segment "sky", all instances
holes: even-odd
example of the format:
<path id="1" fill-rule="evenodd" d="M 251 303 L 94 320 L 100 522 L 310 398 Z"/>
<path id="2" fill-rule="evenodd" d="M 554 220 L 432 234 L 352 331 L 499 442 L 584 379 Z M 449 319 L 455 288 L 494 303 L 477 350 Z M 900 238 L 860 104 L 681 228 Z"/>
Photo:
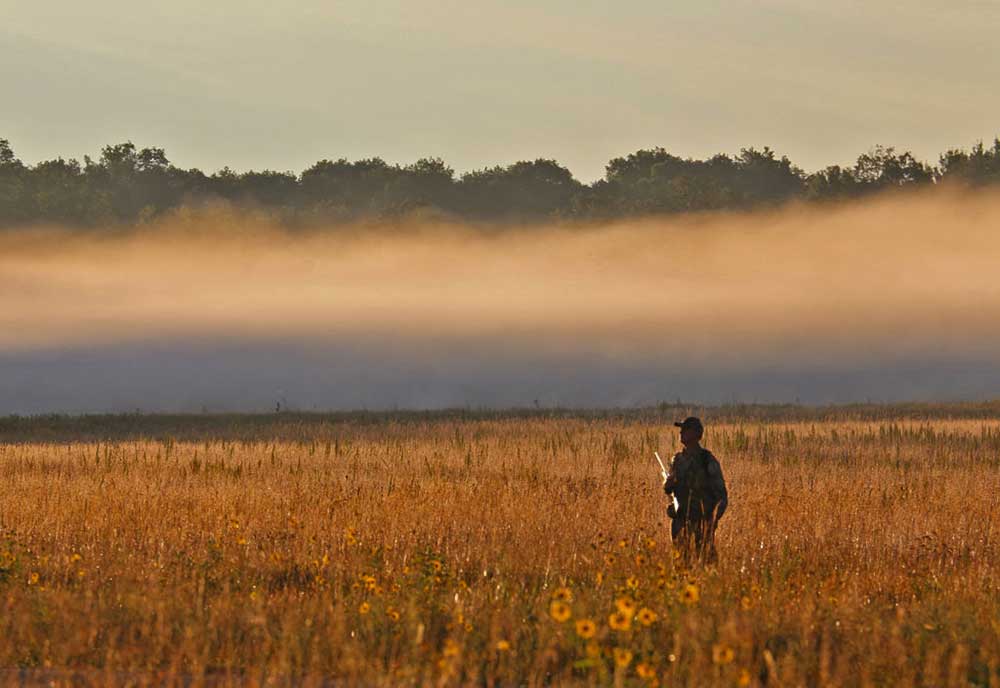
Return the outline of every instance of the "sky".
<path id="1" fill-rule="evenodd" d="M 319 159 L 378 157 L 403 164 L 430 156 L 443 158 L 459 172 L 540 157 L 556 158 L 586 183 L 602 176 L 608 159 L 657 145 L 681 156 L 704 157 L 749 146 L 770 146 L 809 172 L 830 164 L 848 164 L 875 144 L 897 146 L 933 163 L 941 152 L 1000 135 L 1000 50 L 996 45 L 1000 6 L 996 0 L 799 2 L 792 0 L 622 0 L 616 3 L 587 0 L 329 0 L 171 2 L 0 0 L 0 132 L 24 162 L 98 154 L 102 145 L 124 141 L 165 148 L 170 160 L 181 167 L 303 170 Z"/>

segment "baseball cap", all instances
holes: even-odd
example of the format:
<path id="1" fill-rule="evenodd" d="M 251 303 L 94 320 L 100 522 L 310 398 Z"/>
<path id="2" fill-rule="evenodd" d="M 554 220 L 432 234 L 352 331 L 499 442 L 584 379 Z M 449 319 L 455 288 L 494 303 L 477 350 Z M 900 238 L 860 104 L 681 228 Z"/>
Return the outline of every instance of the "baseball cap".
<path id="1" fill-rule="evenodd" d="M 674 426 L 684 429 L 696 429 L 703 432 L 703 425 L 700 418 L 691 416 L 693 417 L 688 417 L 684 420 L 680 422 L 674 422 Z"/>

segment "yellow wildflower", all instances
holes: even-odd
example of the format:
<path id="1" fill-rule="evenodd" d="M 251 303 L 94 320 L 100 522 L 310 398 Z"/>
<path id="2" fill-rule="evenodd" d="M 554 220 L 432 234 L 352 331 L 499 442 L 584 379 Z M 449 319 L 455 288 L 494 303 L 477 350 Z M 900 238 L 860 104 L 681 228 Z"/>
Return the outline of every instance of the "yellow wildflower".
<path id="1" fill-rule="evenodd" d="M 625 648 L 614 648 L 613 653 L 615 664 L 619 667 L 627 667 L 631 662 L 633 658 L 633 653 L 629 650 Z"/>
<path id="2" fill-rule="evenodd" d="M 576 622 L 575 627 L 577 635 L 583 639 L 590 639 L 594 637 L 597 629 L 595 624 L 592 620 L 586 619 L 581 619 Z"/>
<path id="3" fill-rule="evenodd" d="M 634 615 L 636 610 L 636 602 L 630 597 L 624 596 L 617 599 L 615 603 L 616 609 L 621 613 L 629 616 L 630 617 Z"/>
<path id="4" fill-rule="evenodd" d="M 573 595 L 571 590 L 567 587 L 561 587 L 554 590 L 552 594 L 552 599 L 568 603 L 573 601 Z"/>
<path id="5" fill-rule="evenodd" d="M 626 579 L 626 586 L 630 589 L 634 590 L 638 589 L 639 585 L 639 579 L 635 576 L 631 576 Z"/>
<path id="6" fill-rule="evenodd" d="M 644 626 L 649 626 L 655 622 L 658 617 L 656 613 L 649 608 L 643 607 L 638 613 L 636 617 L 639 622 Z"/>
<path id="7" fill-rule="evenodd" d="M 553 600 L 550 605 L 549 613 L 553 620 L 559 623 L 562 623 L 568 620 L 571 616 L 571 609 L 566 603 L 558 600 Z"/>
<path id="8" fill-rule="evenodd" d="M 510 650 L 511 646 L 510 642 L 504 639 L 498 640 L 495 647 L 498 652 L 506 652 Z"/>
<path id="9" fill-rule="evenodd" d="M 637 665 L 636 670 L 637 675 L 641 678 L 646 679 L 654 678 L 656 675 L 655 668 L 644 662 Z"/>
<path id="10" fill-rule="evenodd" d="M 631 616 L 620 612 L 615 612 L 609 616 L 609 625 L 613 630 L 625 632 L 631 629 Z"/>
<path id="11" fill-rule="evenodd" d="M 688 605 L 692 605 L 697 604 L 700 599 L 700 592 L 698 586 L 693 583 L 687 583 L 681 591 L 680 594 L 681 601 Z"/>
<path id="12" fill-rule="evenodd" d="M 714 664 L 721 665 L 725 665 L 731 663 L 734 658 L 734 652 L 731 648 L 724 644 L 719 643 L 712 646 L 712 659 Z"/>
<path id="13" fill-rule="evenodd" d="M 359 606 L 358 610 L 361 615 L 365 615 L 369 613 L 371 609 L 369 602 L 362 602 Z"/>
<path id="14" fill-rule="evenodd" d="M 737 684 L 740 688 L 744 688 L 748 687 L 751 683 L 751 675 L 748 669 L 744 668 L 741 670 L 737 680 Z"/>
<path id="15" fill-rule="evenodd" d="M 461 648 L 455 640 L 448 638 L 445 642 L 442 652 L 445 657 L 454 657 L 459 655 Z"/>

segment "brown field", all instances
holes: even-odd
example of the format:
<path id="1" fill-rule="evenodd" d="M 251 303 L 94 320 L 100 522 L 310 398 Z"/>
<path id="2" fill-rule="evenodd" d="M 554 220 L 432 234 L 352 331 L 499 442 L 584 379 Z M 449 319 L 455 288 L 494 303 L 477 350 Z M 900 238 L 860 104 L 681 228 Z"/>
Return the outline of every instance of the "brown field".
<path id="1" fill-rule="evenodd" d="M 832 409 L 706 409 L 707 445 L 720 457 L 730 489 L 731 507 L 719 530 L 720 565 L 686 570 L 672 558 L 653 449 L 667 456 L 678 448 L 671 422 L 682 409 L 620 414 L 525 413 L 156 418 L 8 419 L 0 427 L 0 682 L 99 684 L 441 685 L 1000 686 L 1000 406 Z M 626 628 L 612 629 L 609 618 L 627 597 L 635 603 Z"/>

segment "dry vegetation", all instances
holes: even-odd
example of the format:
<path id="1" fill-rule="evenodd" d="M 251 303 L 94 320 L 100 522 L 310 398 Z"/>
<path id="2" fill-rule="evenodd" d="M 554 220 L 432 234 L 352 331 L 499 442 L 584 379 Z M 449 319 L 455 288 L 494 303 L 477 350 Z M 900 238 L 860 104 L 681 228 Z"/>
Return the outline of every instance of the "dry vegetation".
<path id="1" fill-rule="evenodd" d="M 226 422 L 188 432 L 182 419 L 144 439 L 141 431 L 109 441 L 70 441 L 43 420 L 0 428 L 0 555 L 0 681 L 49 680 L 83 683 L 249 683 L 365 685 L 565 684 L 600 685 L 1000 685 L 1000 551 L 996 539 L 1000 485 L 1000 421 L 986 417 L 916 419 L 878 414 L 711 415 L 706 444 L 721 457 L 733 503 L 719 532 L 720 566 L 711 570 L 683 570 L 671 557 L 653 450 L 674 451 L 673 413 L 624 416 L 384 416 Z M 80 438 L 101 427 L 75 421 Z"/>

